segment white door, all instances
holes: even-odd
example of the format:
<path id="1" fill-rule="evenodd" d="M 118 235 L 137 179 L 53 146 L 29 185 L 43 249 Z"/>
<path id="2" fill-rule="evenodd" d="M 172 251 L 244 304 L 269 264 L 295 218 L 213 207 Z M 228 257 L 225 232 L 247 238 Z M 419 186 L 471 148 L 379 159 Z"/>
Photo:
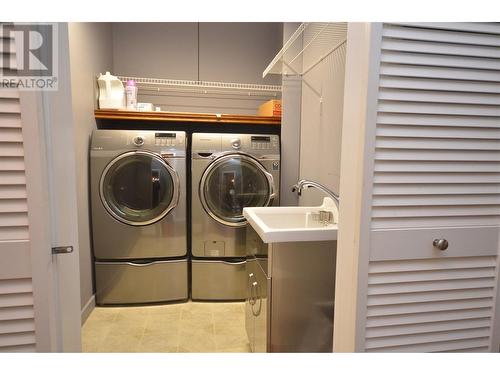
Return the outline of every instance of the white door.
<path id="1" fill-rule="evenodd" d="M 0 193 L 2 197 L 0 213 L 0 303 L 2 309 L 0 316 L 0 351 L 77 352 L 81 350 L 80 333 L 80 299 L 77 226 L 74 144 L 70 89 L 69 61 L 67 43 L 67 25 L 59 24 L 59 90 L 55 92 L 21 92 L 11 89 L 0 92 Z M 73 253 L 52 256 L 52 247 L 73 246 Z M 9 39 L 10 46 L 1 53 L 14 56 L 15 46 L 14 39 Z"/>
<path id="2" fill-rule="evenodd" d="M 364 185 L 361 214 L 363 218 L 359 262 L 356 340 L 355 350 L 373 352 L 467 352 L 498 351 L 498 338 L 494 328 L 498 307 L 500 200 L 500 30 L 499 24 L 437 23 L 385 24 L 372 26 L 372 70 L 369 82 L 364 153 Z M 439 243 L 434 240 L 447 240 L 448 244 Z"/>

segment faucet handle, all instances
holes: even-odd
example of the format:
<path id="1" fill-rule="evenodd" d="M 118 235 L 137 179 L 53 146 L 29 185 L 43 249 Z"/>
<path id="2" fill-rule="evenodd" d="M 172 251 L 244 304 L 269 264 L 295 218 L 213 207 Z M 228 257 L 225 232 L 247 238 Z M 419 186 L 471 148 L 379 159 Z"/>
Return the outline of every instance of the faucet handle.
<path id="1" fill-rule="evenodd" d="M 291 192 L 297 192 L 298 195 L 301 196 L 301 190 L 298 185 L 299 184 L 294 184 L 296 185 L 293 185 L 291 190 L 293 191 Z"/>

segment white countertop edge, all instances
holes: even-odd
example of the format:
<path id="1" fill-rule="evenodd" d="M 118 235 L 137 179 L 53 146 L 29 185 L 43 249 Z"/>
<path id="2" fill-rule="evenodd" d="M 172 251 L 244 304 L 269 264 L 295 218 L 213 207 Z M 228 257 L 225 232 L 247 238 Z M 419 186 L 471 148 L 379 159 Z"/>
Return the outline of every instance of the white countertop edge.
<path id="1" fill-rule="evenodd" d="M 296 207 L 248 207 L 243 209 L 243 215 L 265 243 L 290 242 L 302 242 L 325 241 L 336 241 L 338 233 L 338 224 L 333 224 L 334 228 L 328 228 L 332 230 L 325 231 L 325 228 L 317 228 L 287 229 L 273 229 L 267 226 L 255 213 L 266 212 L 270 213 L 278 211 L 282 213 L 288 213 L 303 212 L 309 210 L 315 210 L 322 208 L 332 209 L 338 218 L 337 209 L 333 202 L 330 198 L 325 198 L 322 206 L 316 207 L 304 207 L 300 206 Z M 315 234 L 315 239 L 308 238 L 307 234 Z"/>

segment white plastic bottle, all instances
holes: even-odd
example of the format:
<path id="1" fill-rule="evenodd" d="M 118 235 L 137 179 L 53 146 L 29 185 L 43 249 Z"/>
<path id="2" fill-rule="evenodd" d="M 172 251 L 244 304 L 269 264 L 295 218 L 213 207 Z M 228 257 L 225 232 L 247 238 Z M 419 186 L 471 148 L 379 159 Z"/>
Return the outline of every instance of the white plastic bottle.
<path id="1" fill-rule="evenodd" d="M 137 108 L 137 93 L 138 89 L 134 80 L 128 80 L 126 84 L 125 93 L 126 91 L 126 106 L 128 110 L 136 110 Z"/>
<path id="2" fill-rule="evenodd" d="M 125 107 L 125 101 L 124 88 L 122 82 L 116 77 L 110 74 L 110 72 L 106 72 L 105 76 L 101 74 L 98 78 L 99 94 L 99 109 L 120 109 Z"/>

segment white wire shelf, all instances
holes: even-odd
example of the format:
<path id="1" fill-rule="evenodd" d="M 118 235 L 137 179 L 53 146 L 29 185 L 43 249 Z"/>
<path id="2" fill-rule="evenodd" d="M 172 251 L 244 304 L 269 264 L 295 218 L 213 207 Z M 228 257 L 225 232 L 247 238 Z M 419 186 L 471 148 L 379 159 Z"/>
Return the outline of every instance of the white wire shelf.
<path id="1" fill-rule="evenodd" d="M 302 23 L 287 41 L 282 48 L 263 72 L 263 78 L 270 74 L 294 75 L 303 76 L 334 52 L 346 43 L 347 35 L 347 23 Z"/>
<path id="2" fill-rule="evenodd" d="M 117 77 L 125 84 L 127 80 L 134 80 L 140 90 L 149 92 L 164 93 L 168 95 L 169 92 L 178 92 L 200 94 L 209 94 L 228 95 L 241 96 L 264 97 L 269 97 L 276 98 L 281 97 L 281 86 L 277 85 L 248 84 L 242 83 L 211 82 L 207 81 L 180 80 L 170 79 L 150 78 L 118 75 Z"/>

